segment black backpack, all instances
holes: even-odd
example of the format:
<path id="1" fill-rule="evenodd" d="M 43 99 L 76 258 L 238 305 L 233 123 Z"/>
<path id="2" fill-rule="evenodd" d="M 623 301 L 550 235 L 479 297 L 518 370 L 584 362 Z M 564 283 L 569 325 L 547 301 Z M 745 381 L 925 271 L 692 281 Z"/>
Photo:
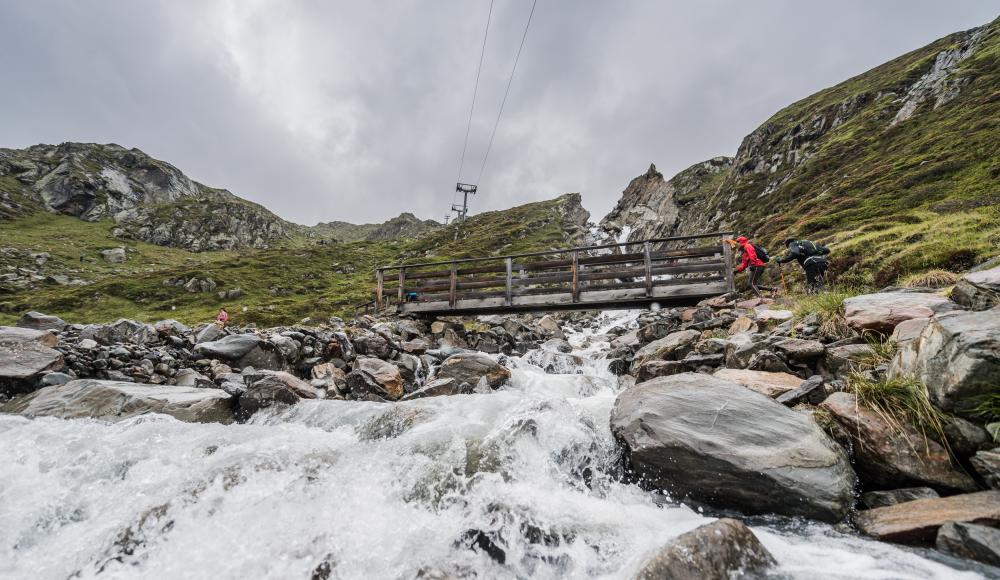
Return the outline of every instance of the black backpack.
<path id="1" fill-rule="evenodd" d="M 753 247 L 755 251 L 757 258 L 761 260 L 762 262 L 767 263 L 769 262 L 771 258 L 764 247 L 756 244 L 754 244 Z"/>
<path id="2" fill-rule="evenodd" d="M 828 254 L 831 251 L 826 247 L 807 240 L 801 240 L 796 242 L 800 250 L 805 257 L 820 256 Z"/>

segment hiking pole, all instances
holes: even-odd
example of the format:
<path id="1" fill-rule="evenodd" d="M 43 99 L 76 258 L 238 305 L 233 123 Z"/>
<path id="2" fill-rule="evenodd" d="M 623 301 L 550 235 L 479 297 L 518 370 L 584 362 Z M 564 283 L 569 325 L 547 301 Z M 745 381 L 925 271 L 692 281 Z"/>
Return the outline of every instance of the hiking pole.
<path id="1" fill-rule="evenodd" d="M 779 263 L 779 273 L 781 280 L 784 295 L 788 296 L 788 289 L 783 272 L 783 264 Z"/>

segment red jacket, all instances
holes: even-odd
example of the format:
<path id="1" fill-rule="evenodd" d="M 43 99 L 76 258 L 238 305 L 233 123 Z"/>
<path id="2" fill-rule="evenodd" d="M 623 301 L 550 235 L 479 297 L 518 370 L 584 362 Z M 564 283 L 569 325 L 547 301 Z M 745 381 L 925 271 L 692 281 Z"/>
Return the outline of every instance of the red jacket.
<path id="1" fill-rule="evenodd" d="M 740 245 L 742 258 L 741 263 L 735 272 L 742 272 L 749 266 L 765 266 L 764 262 L 757 257 L 756 252 L 753 246 L 746 237 L 741 237 L 736 240 Z"/>

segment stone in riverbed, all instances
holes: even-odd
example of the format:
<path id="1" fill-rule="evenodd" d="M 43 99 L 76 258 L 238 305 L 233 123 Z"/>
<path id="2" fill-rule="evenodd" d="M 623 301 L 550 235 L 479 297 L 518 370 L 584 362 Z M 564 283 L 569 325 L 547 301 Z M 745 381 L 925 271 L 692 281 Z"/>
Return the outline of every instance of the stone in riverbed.
<path id="1" fill-rule="evenodd" d="M 772 513 L 802 516 L 832 522 L 841 520 L 853 504 L 854 474 L 843 450 L 823 432 L 811 417 L 792 410 L 738 384 L 702 374 L 686 373 L 647 381 L 620 393 L 611 414 L 612 433 L 626 447 L 629 467 L 648 484 L 722 508 L 736 509 L 749 513 Z"/>
<path id="2" fill-rule="evenodd" d="M 857 296 L 844 300 L 845 317 L 848 325 L 855 330 L 873 330 L 889 335 L 898 324 L 906 320 L 917 318 L 924 318 L 958 309 L 957 305 L 946 298 L 937 294 L 916 292 L 884 292 Z"/>
<path id="3" fill-rule="evenodd" d="M 498 388 L 507 382 L 511 375 L 510 371 L 495 361 L 488 355 L 480 353 L 462 353 L 449 356 L 441 365 L 434 377 L 438 379 L 453 378 L 460 384 L 467 383 L 473 387 L 477 386 L 482 378 L 491 389 Z"/>
<path id="4" fill-rule="evenodd" d="M 958 312 L 937 316 L 929 320 L 916 339 L 910 341 L 898 351 L 890 366 L 889 373 L 890 378 L 914 377 L 926 386 L 931 402 L 942 409 L 966 416 L 971 415 L 980 397 L 996 392 L 1000 379 L 1000 308 L 981 312 Z"/>
<path id="5" fill-rule="evenodd" d="M 872 491 L 862 494 L 861 498 L 863 503 L 869 508 L 874 508 L 883 507 L 920 499 L 935 498 L 940 497 L 938 493 L 929 487 L 915 487 L 913 488 L 905 488 L 883 491 Z"/>
<path id="6" fill-rule="evenodd" d="M 636 373 L 636 380 L 641 383 L 659 377 L 673 375 L 686 371 L 686 363 L 679 361 L 653 360 L 647 360 L 640 365 Z"/>
<path id="7" fill-rule="evenodd" d="M 57 345 L 58 337 L 50 332 L 14 327 L 0 327 L 0 392 L 15 393 L 30 390 L 42 374 L 61 369 L 64 365 L 63 354 L 49 346 Z"/>
<path id="8" fill-rule="evenodd" d="M 715 377 L 740 384 L 747 388 L 772 398 L 782 395 L 801 386 L 804 382 L 801 378 L 787 373 L 732 369 L 721 369 L 714 373 Z"/>
<path id="9" fill-rule="evenodd" d="M 260 370 L 256 372 L 260 377 L 254 377 L 253 381 L 250 385 L 251 388 L 265 385 L 284 386 L 296 394 L 299 398 L 312 399 L 317 398 L 318 394 L 315 388 L 307 382 L 302 380 L 287 372 L 281 371 Z"/>
<path id="10" fill-rule="evenodd" d="M 52 416 L 64 418 L 92 418 L 113 420 L 151 413 L 163 413 L 187 422 L 231 422 L 233 418 L 231 397 L 220 389 L 171 386 L 155 386 L 87 379 L 78 379 L 62 385 L 47 387 L 15 400 L 0 408 L 6 412 L 19 413 L 29 416 Z"/>
<path id="11" fill-rule="evenodd" d="M 636 576 L 636 580 L 728 580 L 736 575 L 758 574 L 776 564 L 775 560 L 747 526 L 736 520 L 724 518 L 697 528 L 674 539 L 646 563 Z"/>
<path id="12" fill-rule="evenodd" d="M 1000 490 L 985 491 L 940 498 L 922 499 L 858 512 L 854 519 L 855 523 L 862 532 L 879 540 L 906 543 L 929 543 L 933 541 L 940 527 L 950 522 L 964 522 L 997 526 L 1000 522 Z"/>
<path id="13" fill-rule="evenodd" d="M 57 316 L 53 316 L 34 311 L 29 311 L 20 317 L 16 324 L 17 327 L 37 330 L 48 330 L 63 331 L 70 325 Z"/>
<path id="14" fill-rule="evenodd" d="M 940 527 L 934 546 L 939 550 L 961 558 L 971 559 L 991 566 L 1000 567 L 1000 530 L 995 528 L 982 525 L 956 522 L 950 522 Z"/>
<path id="15" fill-rule="evenodd" d="M 405 381 L 398 367 L 381 359 L 364 357 L 356 360 L 354 364 L 354 369 L 347 378 L 348 385 L 353 392 L 355 386 L 361 386 L 356 380 L 352 381 L 351 375 L 358 373 L 364 373 L 373 379 L 377 387 L 375 394 L 389 400 L 397 400 L 403 396 L 404 392 Z M 369 386 L 366 381 L 365 386 Z"/>
<path id="16" fill-rule="evenodd" d="M 642 347 L 634 354 L 633 370 L 637 372 L 639 367 L 647 360 L 678 360 L 683 358 L 693 349 L 694 345 L 701 337 L 701 333 L 694 330 L 682 330 L 670 334 L 660 339 L 654 341 Z"/>
<path id="17" fill-rule="evenodd" d="M 441 396 L 448 396 L 462 394 L 472 394 L 473 388 L 467 383 L 460 384 L 453 378 L 448 378 L 444 379 L 437 379 L 429 382 L 421 388 L 404 396 L 401 400 L 406 401 L 422 398 Z"/>
<path id="18" fill-rule="evenodd" d="M 257 381 L 239 396 L 239 404 L 241 412 L 247 417 L 262 409 L 270 407 L 276 404 L 283 404 L 290 405 L 295 404 L 300 400 L 299 396 L 286 385 L 280 381 L 275 380 Z"/>
<path id="19" fill-rule="evenodd" d="M 903 485 L 928 486 L 943 491 L 970 491 L 976 489 L 975 483 L 970 477 L 953 466 L 948 452 L 937 442 L 924 438 L 916 429 L 904 424 L 902 431 L 896 430 L 876 413 L 860 405 L 855 395 L 844 392 L 837 392 L 830 395 L 820 406 L 829 411 L 834 419 L 843 426 L 853 441 L 855 468 L 862 482 L 879 487 L 897 487 Z"/>

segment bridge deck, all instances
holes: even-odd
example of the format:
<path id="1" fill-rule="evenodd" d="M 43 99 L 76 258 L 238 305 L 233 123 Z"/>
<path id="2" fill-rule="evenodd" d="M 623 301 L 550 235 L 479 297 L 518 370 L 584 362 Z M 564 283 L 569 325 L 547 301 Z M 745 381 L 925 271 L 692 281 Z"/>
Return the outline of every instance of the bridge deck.
<path id="1" fill-rule="evenodd" d="M 542 310 L 605 309 L 642 307 L 655 302 L 665 305 L 689 303 L 731 291 L 734 287 L 731 247 L 722 240 L 731 234 L 721 232 L 497 257 L 381 267 L 376 270 L 375 308 L 377 312 L 392 308 L 403 314 L 475 314 Z"/>

